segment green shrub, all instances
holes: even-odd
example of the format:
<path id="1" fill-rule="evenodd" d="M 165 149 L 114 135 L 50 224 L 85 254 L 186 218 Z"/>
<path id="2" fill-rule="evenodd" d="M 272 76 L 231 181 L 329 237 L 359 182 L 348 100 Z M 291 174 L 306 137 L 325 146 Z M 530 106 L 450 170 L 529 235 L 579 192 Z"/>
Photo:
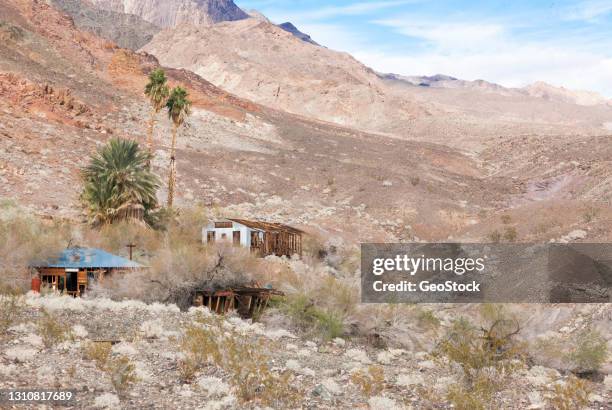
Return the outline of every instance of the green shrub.
<path id="1" fill-rule="evenodd" d="M 343 320 L 339 315 L 332 311 L 328 311 L 320 309 L 313 309 L 311 313 L 315 321 L 315 326 L 319 335 L 320 335 L 323 340 L 331 340 L 343 336 L 344 332 L 344 324 Z"/>
<path id="2" fill-rule="evenodd" d="M 585 223 L 589 223 L 595 220 L 599 214 L 599 209 L 592 207 L 590 207 L 585 210 L 583 214 L 583 219 Z"/>
<path id="3" fill-rule="evenodd" d="M 424 329 L 435 329 L 439 327 L 441 323 L 439 319 L 432 310 L 424 309 L 420 309 L 417 314 L 417 320 L 420 327 Z"/>
<path id="4" fill-rule="evenodd" d="M 304 294 L 298 294 L 287 297 L 279 308 L 303 331 L 313 333 L 325 340 L 330 340 L 337 337 L 341 337 L 344 333 L 344 323 L 343 316 L 335 310 L 322 308 L 315 306 L 313 301 Z"/>
<path id="5" fill-rule="evenodd" d="M 504 239 L 508 242 L 515 242 L 518 236 L 518 233 L 515 227 L 506 227 L 505 231 L 504 232 Z"/>
<path id="6" fill-rule="evenodd" d="M 466 389 L 464 386 L 454 385 L 450 387 L 446 397 L 448 401 L 452 404 L 454 409 L 459 410 L 485 410 L 487 402 L 481 393 L 473 389 Z"/>
<path id="7" fill-rule="evenodd" d="M 495 230 L 488 235 L 488 240 L 492 243 L 498 243 L 501 241 L 502 237 L 501 233 L 497 230 Z"/>
<path id="8" fill-rule="evenodd" d="M 575 347 L 569 355 L 570 360 L 574 363 L 578 371 L 587 372 L 598 371 L 606 359 L 608 353 L 607 342 L 598 331 L 592 330 L 580 335 L 576 341 Z"/>

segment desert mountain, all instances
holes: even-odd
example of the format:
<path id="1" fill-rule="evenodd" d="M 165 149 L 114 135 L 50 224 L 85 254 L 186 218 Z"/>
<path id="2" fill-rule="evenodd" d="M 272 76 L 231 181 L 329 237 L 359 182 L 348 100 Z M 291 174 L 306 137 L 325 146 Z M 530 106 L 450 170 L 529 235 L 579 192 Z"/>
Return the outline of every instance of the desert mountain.
<path id="1" fill-rule="evenodd" d="M 570 90 L 563 87 L 556 87 L 541 81 L 531 84 L 523 89 L 528 95 L 542 98 L 550 100 L 562 101 L 585 106 L 591 106 L 603 104 L 612 106 L 612 101 L 605 98 L 601 95 L 595 92 L 576 90 Z"/>
<path id="2" fill-rule="evenodd" d="M 471 140 L 478 144 L 488 137 L 511 128 L 518 133 L 574 133 L 579 132 L 602 133 L 612 117 L 612 107 L 604 104 L 586 107 L 569 98 L 544 98 L 526 90 L 506 88 L 486 81 L 463 81 L 448 76 L 410 77 L 378 74 L 349 55 L 313 45 L 298 39 L 264 19 L 251 19 L 220 23 L 213 26 L 183 27 L 160 32 L 143 50 L 156 56 L 165 65 L 193 71 L 222 89 L 273 108 L 370 132 L 390 133 L 403 138 L 422 138 L 426 135 L 428 140 L 462 147 Z"/>
<path id="3" fill-rule="evenodd" d="M 288 223 L 309 225 L 317 229 L 336 230 L 349 218 L 378 220 L 364 229 L 356 226 L 349 235 L 382 239 L 388 235 L 384 223 L 390 222 L 399 235 L 406 230 L 397 218 L 411 216 L 418 208 L 432 214 L 431 222 L 445 224 L 446 214 L 436 214 L 437 210 L 447 207 L 454 195 L 458 201 L 476 198 L 466 190 L 453 190 L 466 177 L 478 192 L 480 170 L 470 168 L 472 159 L 447 147 L 415 142 L 404 142 L 325 124 L 278 111 L 232 96 L 190 72 L 167 68 L 171 85 L 183 84 L 189 91 L 194 106 L 188 127 L 180 134 L 178 156 L 178 202 L 223 206 L 231 214 L 254 218 L 282 219 Z M 48 217 L 79 218 L 79 171 L 98 146 L 114 135 L 144 141 L 150 108 L 143 95 L 148 73 L 160 65 L 154 57 L 119 48 L 113 43 L 77 29 L 71 19 L 44 3 L 30 0 L 0 0 L 4 12 L 0 26 L 0 98 L 3 108 L 0 112 L 0 198 L 10 198 Z M 171 124 L 161 115 L 155 138 L 157 150 L 153 169 L 165 180 L 168 156 L 167 141 Z M 415 189 L 424 192 L 409 213 L 398 210 Z M 428 222 L 413 235 L 433 234 Z M 426 180 L 439 186 L 438 192 L 425 190 Z M 305 44 L 274 26 L 277 30 L 300 44 Z"/>
<path id="4" fill-rule="evenodd" d="M 183 27 L 159 33 L 143 50 L 157 56 L 162 64 L 193 71 L 214 84 L 228 91 L 271 107 L 343 125 L 348 125 L 367 130 L 388 130 L 395 124 L 408 123 L 416 116 L 426 113 L 424 109 L 418 106 L 409 98 L 389 94 L 382 80 L 370 69 L 347 54 L 312 45 L 271 23 L 252 18 L 235 22 L 224 22 L 213 26 Z"/>
<path id="5" fill-rule="evenodd" d="M 429 76 L 406 76 L 395 74 L 379 74 L 381 78 L 391 83 L 398 82 L 420 87 L 447 88 L 469 88 L 509 95 L 511 94 L 511 90 L 497 84 L 482 80 L 470 81 L 461 80 L 451 76 L 440 74 Z"/>
<path id="6" fill-rule="evenodd" d="M 348 242 L 464 239 L 482 242 L 494 229 L 503 233 L 509 224 L 501 222 L 500 215 L 508 215 L 519 240 L 532 241 L 579 237 L 604 241 L 612 239 L 610 208 L 601 205 L 612 199 L 611 145 L 608 136 L 593 126 L 606 112 L 600 107 L 584 107 L 524 96 L 511 98 L 462 88 L 452 89 L 406 85 L 392 87 L 349 56 L 313 46 L 270 24 L 256 29 L 283 41 L 261 44 L 269 48 L 269 56 L 297 85 L 290 96 L 279 95 L 297 107 L 301 92 L 315 105 L 330 99 L 323 109 L 350 105 L 371 120 L 390 127 L 396 107 L 387 101 L 404 93 L 414 99 L 415 121 L 396 120 L 396 135 L 374 134 L 326 123 L 310 118 L 267 107 L 232 95 L 188 70 L 165 68 L 172 85 L 185 85 L 193 102 L 193 113 L 179 136 L 177 205 L 198 204 L 218 207 L 224 215 L 279 220 L 343 238 Z M 72 19 L 43 2 L 31 0 L 0 0 L 0 131 L 0 198 L 14 200 L 49 218 L 80 218 L 79 171 L 99 145 L 116 136 L 144 141 L 150 108 L 142 93 L 149 72 L 160 65 L 154 56 L 118 48 L 114 43 L 77 29 Z M 162 115 L 155 134 L 156 156 L 153 170 L 166 180 L 171 123 Z M 321 61 L 303 61 L 304 68 L 290 60 L 282 44 L 293 46 L 297 59 L 305 57 L 304 46 L 317 52 Z M 303 82 L 305 66 L 333 86 L 328 97 L 311 91 L 325 90 L 310 73 L 308 87 Z M 239 73 L 253 77 L 247 61 L 238 60 L 240 70 L 227 66 L 227 76 L 239 81 Z M 252 30 L 255 19 L 219 24 L 206 33 L 227 30 L 226 25 Z M 379 115 L 357 97 L 376 88 L 382 92 L 372 104 Z M 258 48 L 236 47 L 236 56 L 260 58 Z M 320 66 L 322 60 L 329 64 L 327 74 Z M 367 120 L 356 119 L 365 129 Z"/>
<path id="7" fill-rule="evenodd" d="M 162 28 L 173 27 L 182 24 L 209 24 L 224 21 L 230 21 L 248 18 L 247 14 L 234 4 L 233 0 L 90 0 L 96 7 L 116 12 L 136 15 L 149 22 Z"/>
<path id="8" fill-rule="evenodd" d="M 313 40 L 312 40 L 311 36 L 300 31 L 295 25 L 290 22 L 284 22 L 286 23 L 279 24 L 279 27 L 292 34 L 303 41 L 310 43 L 314 45 L 319 45 Z"/>
<path id="9" fill-rule="evenodd" d="M 136 50 L 148 43 L 161 28 L 133 14 L 128 14 L 94 7 L 94 6 L 86 1 L 80 0 L 52 0 L 52 4 L 72 17 L 76 26 L 82 30 L 91 32 L 100 37 L 111 40 L 121 47 Z"/>
<path id="10" fill-rule="evenodd" d="M 532 84 L 522 88 L 508 88 L 497 84 L 482 80 L 468 81 L 455 78 L 450 76 L 439 74 L 432 76 L 404 76 L 396 74 L 378 74 L 381 78 L 387 81 L 392 82 L 404 83 L 420 87 L 447 88 L 461 88 L 474 89 L 506 96 L 528 96 L 553 101 L 585 106 L 606 105 L 612 105 L 612 101 L 607 99 L 595 92 L 576 90 L 570 90 L 563 87 L 556 87 L 541 81 Z"/>

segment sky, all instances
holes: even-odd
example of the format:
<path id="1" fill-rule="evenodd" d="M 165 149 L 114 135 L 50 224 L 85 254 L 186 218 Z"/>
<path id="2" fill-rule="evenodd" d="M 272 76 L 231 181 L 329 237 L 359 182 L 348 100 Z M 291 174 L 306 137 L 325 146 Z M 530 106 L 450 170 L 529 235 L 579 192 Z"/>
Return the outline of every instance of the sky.
<path id="1" fill-rule="evenodd" d="M 352 0 L 235 0 L 236 4 L 245 10 L 258 10 L 275 23 L 290 21 L 320 44 L 335 50 L 348 52 L 371 68 L 381 72 L 408 75 L 425 75 L 444 74 L 467 80 L 485 79 L 508 87 L 521 87 L 539 80 L 572 89 L 596 91 L 612 99 L 612 0 L 545 1 L 537 0 L 494 1 Z"/>

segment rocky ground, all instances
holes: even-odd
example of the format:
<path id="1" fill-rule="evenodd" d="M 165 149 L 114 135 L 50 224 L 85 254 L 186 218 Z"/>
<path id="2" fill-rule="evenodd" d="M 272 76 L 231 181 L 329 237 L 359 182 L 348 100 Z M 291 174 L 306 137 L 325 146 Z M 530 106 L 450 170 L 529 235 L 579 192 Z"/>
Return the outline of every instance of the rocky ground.
<path id="1" fill-rule="evenodd" d="M 231 369 L 209 364 L 198 371 L 190 381 L 183 381 L 180 364 L 186 355 L 180 346 L 187 328 L 197 323 L 211 323 L 211 314 L 200 308 L 181 313 L 176 306 L 156 304 L 148 305 L 134 301 L 113 302 L 107 299 L 80 299 L 30 295 L 22 299 L 15 321 L 0 338 L 0 388 L 72 388 L 77 390 L 77 408 L 199 408 L 212 409 L 235 408 L 258 408 L 258 402 L 241 402 L 237 386 L 232 384 Z M 327 342 L 298 336 L 296 332 L 274 326 L 269 319 L 259 324 L 233 317 L 217 318 L 224 333 L 233 335 L 257 349 L 271 373 L 288 375 L 299 394 L 299 408 L 369 408 L 373 409 L 412 408 L 451 408 L 444 398 L 449 387 L 461 382 L 461 374 L 444 360 L 435 359 L 427 349 L 414 349 L 390 346 L 379 348 L 345 339 L 336 339 Z M 497 408 L 512 409 L 546 409 L 555 384 L 563 384 L 569 379 L 566 372 L 533 364 L 522 368 L 506 379 L 496 397 Z M 87 351 L 92 342 L 112 341 L 111 361 L 125 356 L 133 366 L 134 382 L 123 390 L 107 370 L 102 370 Z M 612 375 L 591 384 L 588 409 L 605 409 L 612 405 Z M 597 318 L 611 320 L 609 307 L 599 305 L 566 319 L 560 332 L 573 333 L 580 330 L 585 318 Z M 365 393 L 354 375 L 373 368 L 382 369 L 383 378 L 375 382 L 371 392 Z M 66 340 L 52 339 L 53 332 L 45 331 L 50 320 L 58 321 Z M 437 310 L 442 322 L 446 323 L 456 312 Z M 423 337 L 426 331 L 415 331 L 417 337 Z"/>

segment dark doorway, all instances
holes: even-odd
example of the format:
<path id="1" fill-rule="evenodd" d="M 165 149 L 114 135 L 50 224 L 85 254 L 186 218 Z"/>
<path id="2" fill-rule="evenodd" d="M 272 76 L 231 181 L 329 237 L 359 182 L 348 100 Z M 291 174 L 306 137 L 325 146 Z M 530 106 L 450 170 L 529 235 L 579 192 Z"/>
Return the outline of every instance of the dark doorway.
<path id="1" fill-rule="evenodd" d="M 78 276 L 78 272 L 66 272 L 66 290 L 69 292 L 76 292 L 78 287 L 77 276 Z"/>
<path id="2" fill-rule="evenodd" d="M 239 246 L 241 241 L 241 235 L 240 231 L 234 231 L 233 234 L 233 243 L 235 246 Z"/>

